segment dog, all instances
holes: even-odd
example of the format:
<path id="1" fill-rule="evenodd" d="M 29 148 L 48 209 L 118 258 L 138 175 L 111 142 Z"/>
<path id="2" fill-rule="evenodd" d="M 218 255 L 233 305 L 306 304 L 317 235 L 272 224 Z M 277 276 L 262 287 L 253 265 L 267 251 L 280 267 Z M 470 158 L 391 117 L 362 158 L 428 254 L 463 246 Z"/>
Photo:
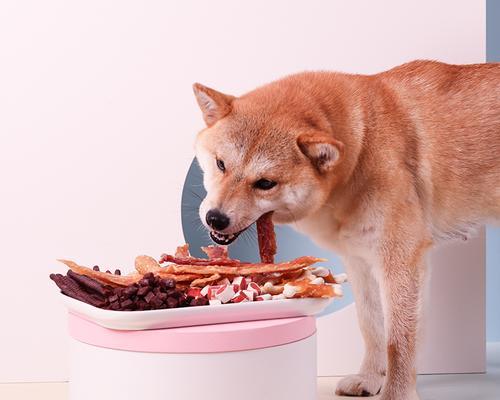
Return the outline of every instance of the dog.
<path id="1" fill-rule="evenodd" d="M 364 396 L 381 393 L 381 400 L 417 400 L 415 358 L 419 315 L 426 270 L 425 255 L 429 248 L 443 240 L 468 237 L 479 225 L 500 220 L 500 64 L 453 65 L 432 61 L 414 61 L 374 75 L 356 75 L 328 72 L 303 72 L 268 84 L 239 97 L 227 95 L 197 83 L 192 86 L 206 125 L 196 138 L 195 149 L 207 194 L 200 207 L 200 217 L 215 242 L 228 245 L 263 214 L 273 210 L 273 222 L 291 225 L 310 236 L 319 245 L 332 250 L 341 256 L 351 282 L 366 351 L 358 374 L 342 378 L 337 387 L 336 394 Z"/>

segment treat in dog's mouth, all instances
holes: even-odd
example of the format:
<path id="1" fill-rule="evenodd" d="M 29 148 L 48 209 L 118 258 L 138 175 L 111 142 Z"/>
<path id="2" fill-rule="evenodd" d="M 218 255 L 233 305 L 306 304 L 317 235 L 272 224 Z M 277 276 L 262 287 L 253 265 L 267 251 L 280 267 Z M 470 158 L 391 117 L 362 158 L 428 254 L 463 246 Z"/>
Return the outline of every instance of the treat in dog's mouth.
<path id="1" fill-rule="evenodd" d="M 274 233 L 274 227 L 272 221 L 272 212 L 268 212 L 257 219 L 256 223 L 259 243 L 259 248 L 261 251 L 261 257 L 264 262 L 273 262 L 274 258 L 273 258 L 276 253 L 276 241 Z M 240 234 L 248 228 L 248 225 L 247 227 L 235 233 L 229 234 L 225 234 L 214 230 L 210 231 L 210 238 L 216 243 L 220 245 L 228 245 L 234 242 Z M 266 257 L 266 255 L 270 255 L 270 257 Z"/>
<path id="2" fill-rule="evenodd" d="M 227 234 L 221 233 L 214 230 L 210 231 L 210 236 L 212 240 L 216 243 L 220 245 L 228 245 L 232 243 L 244 230 L 231 234 Z"/>

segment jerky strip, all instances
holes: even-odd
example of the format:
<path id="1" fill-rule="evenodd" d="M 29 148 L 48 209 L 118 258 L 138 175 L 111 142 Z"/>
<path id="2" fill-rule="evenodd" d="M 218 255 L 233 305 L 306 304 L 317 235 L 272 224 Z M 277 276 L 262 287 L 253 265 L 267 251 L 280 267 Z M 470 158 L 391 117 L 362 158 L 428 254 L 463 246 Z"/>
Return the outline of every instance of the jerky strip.
<path id="1" fill-rule="evenodd" d="M 221 275 L 217 273 L 214 274 L 208 277 L 203 278 L 199 278 L 192 281 L 190 285 L 192 287 L 203 287 L 208 284 L 212 283 L 220 279 Z"/>
<path id="2" fill-rule="evenodd" d="M 318 298 L 341 297 L 341 294 L 335 291 L 335 286 L 328 284 L 315 285 L 307 281 L 301 280 L 303 281 L 295 281 L 289 282 L 284 285 L 284 290 L 289 291 L 289 295 L 286 297 L 301 298 Z"/>
<path id="3" fill-rule="evenodd" d="M 96 307 L 103 307 L 105 304 L 105 302 L 96 298 L 92 296 L 86 292 L 79 286 L 77 282 L 66 276 L 59 274 L 51 274 L 50 277 L 56 284 L 64 294 L 68 296 L 84 302 L 88 304 L 92 305 Z"/>
<path id="4" fill-rule="evenodd" d="M 211 275 L 217 273 L 221 275 L 240 275 L 245 276 L 257 274 L 292 271 L 304 268 L 317 262 L 326 261 L 323 259 L 307 256 L 303 256 L 292 261 L 276 264 L 243 264 L 231 267 L 218 265 L 203 266 L 193 265 L 170 265 L 164 268 L 169 273 L 173 273 Z"/>
<path id="5" fill-rule="evenodd" d="M 257 232 L 259 248 L 260 256 L 262 263 L 274 263 L 274 257 L 277 251 L 276 239 L 273 222 L 272 221 L 272 212 L 268 212 L 260 217 L 257 221 Z"/>
<path id="6" fill-rule="evenodd" d="M 202 275 L 196 273 L 184 274 L 175 274 L 173 270 L 172 270 L 169 265 L 168 267 L 163 268 L 155 273 L 157 275 L 163 279 L 171 279 L 175 281 L 176 282 L 190 282 L 194 280 L 202 277 Z"/>
<path id="7" fill-rule="evenodd" d="M 205 247 L 201 247 L 201 249 L 207 256 L 209 260 L 213 260 L 228 259 L 228 251 L 227 246 L 219 246 L 212 245 Z"/>
<path id="8" fill-rule="evenodd" d="M 159 270 L 161 268 L 157 261 L 153 258 L 149 256 L 145 255 L 141 255 L 136 257 L 135 262 L 135 269 L 141 274 L 145 274 L 149 272 L 155 272 Z"/>
<path id="9" fill-rule="evenodd" d="M 189 244 L 185 244 L 176 248 L 175 257 L 180 258 L 187 258 L 191 257 L 189 250 Z"/>
<path id="10" fill-rule="evenodd" d="M 99 282 L 89 277 L 82 275 L 76 273 L 70 269 L 67 273 L 67 276 L 77 282 L 81 287 L 87 291 L 95 292 L 103 297 L 107 295 L 107 291 L 104 286 Z"/>
<path id="11" fill-rule="evenodd" d="M 218 265 L 232 267 L 238 266 L 242 264 L 240 260 L 226 258 L 208 259 L 204 259 L 192 257 L 178 257 L 167 254 L 162 254 L 159 261 L 160 263 L 164 263 L 169 262 L 180 265 L 206 266 L 217 264 Z"/>
<path id="12" fill-rule="evenodd" d="M 98 271 L 82 266 L 80 266 L 72 261 L 68 260 L 57 260 L 63 263 L 69 268 L 75 272 L 82 275 L 88 276 L 104 284 L 115 286 L 127 286 L 136 282 L 143 278 L 141 274 L 135 273 L 127 275 L 116 275 L 109 273 Z"/>

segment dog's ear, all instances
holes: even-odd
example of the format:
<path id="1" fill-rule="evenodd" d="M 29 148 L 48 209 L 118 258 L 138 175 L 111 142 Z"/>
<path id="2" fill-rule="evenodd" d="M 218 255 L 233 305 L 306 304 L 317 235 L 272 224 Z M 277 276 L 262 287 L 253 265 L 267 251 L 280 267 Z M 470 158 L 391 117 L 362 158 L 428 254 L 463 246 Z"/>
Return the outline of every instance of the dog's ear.
<path id="1" fill-rule="evenodd" d="M 204 121 L 209 127 L 211 126 L 220 119 L 227 115 L 231 111 L 232 107 L 233 96 L 227 95 L 197 83 L 193 84 L 194 93 L 199 106 L 203 114 Z"/>
<path id="2" fill-rule="evenodd" d="M 312 133 L 314 134 L 305 133 L 299 136 L 297 140 L 297 143 L 302 152 L 308 157 L 319 172 L 323 173 L 332 170 L 342 159 L 344 147 L 343 143 L 336 140 L 325 134 Z"/>

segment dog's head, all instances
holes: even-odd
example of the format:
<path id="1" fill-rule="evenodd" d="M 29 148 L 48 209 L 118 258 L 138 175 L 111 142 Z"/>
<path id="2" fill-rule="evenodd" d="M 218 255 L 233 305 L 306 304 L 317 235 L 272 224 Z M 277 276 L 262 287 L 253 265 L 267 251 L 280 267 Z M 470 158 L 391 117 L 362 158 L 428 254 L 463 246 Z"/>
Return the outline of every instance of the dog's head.
<path id="1" fill-rule="evenodd" d="M 342 158 L 343 145 L 322 129 L 326 123 L 310 109 L 312 105 L 300 101 L 300 94 L 294 92 L 294 85 L 277 82 L 238 98 L 218 92 L 199 84 L 193 86 L 195 95 L 207 127 L 198 134 L 195 146 L 197 159 L 204 174 L 204 185 L 208 193 L 200 207 L 199 214 L 202 221 L 210 231 L 212 239 L 219 244 L 229 244 L 244 230 L 262 215 L 274 210 L 273 220 L 278 223 L 289 223 L 303 218 L 323 205 L 332 188 L 336 166 Z"/>

